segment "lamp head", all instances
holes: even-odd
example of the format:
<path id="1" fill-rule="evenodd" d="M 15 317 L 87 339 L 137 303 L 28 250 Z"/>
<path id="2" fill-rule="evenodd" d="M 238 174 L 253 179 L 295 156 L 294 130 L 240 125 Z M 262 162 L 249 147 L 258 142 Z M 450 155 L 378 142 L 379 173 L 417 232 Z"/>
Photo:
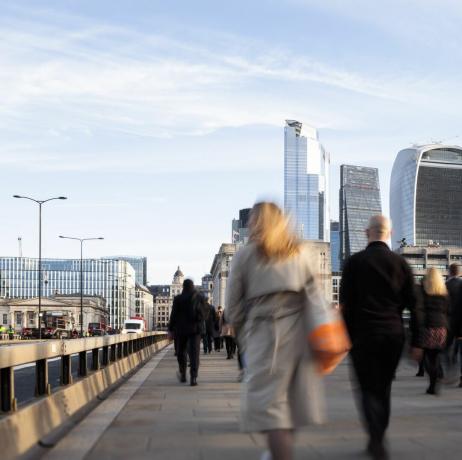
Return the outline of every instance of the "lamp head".
<path id="1" fill-rule="evenodd" d="M 14 198 L 22 198 L 22 196 L 18 195 L 13 195 Z"/>
<path id="2" fill-rule="evenodd" d="M 59 197 L 58 198 L 58 199 L 63 200 L 67 200 L 67 197 L 61 196 Z"/>

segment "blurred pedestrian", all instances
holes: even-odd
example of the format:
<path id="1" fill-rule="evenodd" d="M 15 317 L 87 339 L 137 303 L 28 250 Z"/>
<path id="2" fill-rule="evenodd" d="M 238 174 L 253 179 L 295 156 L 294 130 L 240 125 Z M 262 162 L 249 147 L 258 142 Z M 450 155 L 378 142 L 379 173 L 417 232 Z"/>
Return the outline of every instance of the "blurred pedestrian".
<path id="1" fill-rule="evenodd" d="M 213 332 L 215 321 L 216 314 L 214 306 L 206 302 L 205 306 L 206 310 L 205 327 L 205 332 L 203 336 L 203 346 L 204 354 L 211 353 L 212 349 L 213 337 Z"/>
<path id="2" fill-rule="evenodd" d="M 13 340 L 14 338 L 15 330 L 12 325 L 9 325 L 9 327 L 7 331 L 9 338 L 9 340 Z"/>
<path id="3" fill-rule="evenodd" d="M 450 303 L 448 322 L 449 322 L 448 339 L 446 349 L 445 351 L 447 364 L 451 367 L 457 364 L 458 356 L 460 361 L 459 364 L 460 368 L 459 383 L 459 387 L 462 387 L 462 348 L 461 344 L 462 332 L 462 279 L 460 276 L 460 264 L 452 263 L 449 267 L 449 276 L 446 282 L 446 287 L 448 291 Z"/>
<path id="4" fill-rule="evenodd" d="M 387 459 L 388 454 L 384 444 L 384 435 L 389 423 L 391 398 L 391 385 L 402 352 L 405 338 L 402 315 L 405 306 L 411 311 L 412 336 L 414 346 L 419 347 L 419 317 L 415 314 L 416 298 L 414 282 L 412 272 L 403 257 L 391 251 L 387 244 L 391 235 L 391 222 L 385 216 L 380 215 L 371 217 L 366 233 L 369 242 L 366 249 L 353 255 L 347 260 L 343 269 L 340 290 L 340 306 L 353 344 L 350 354 L 359 387 L 359 403 L 369 437 L 367 449 L 368 454 L 375 459 Z M 420 359 L 422 354 L 421 348 L 417 348 L 413 353 L 416 359 Z"/>
<path id="5" fill-rule="evenodd" d="M 421 301 L 424 317 L 424 332 L 422 342 L 424 350 L 424 365 L 429 377 L 429 386 L 427 390 L 427 394 L 434 395 L 438 393 L 438 377 L 440 366 L 440 356 L 446 345 L 448 328 L 448 321 L 449 301 L 448 292 L 441 274 L 435 267 L 428 268 L 420 289 Z"/>
<path id="6" fill-rule="evenodd" d="M 262 202 L 252 208 L 249 224 L 250 235 L 248 244 L 238 251 L 233 260 L 227 287 L 227 302 L 226 313 L 231 324 L 235 327 L 244 357 L 246 371 L 242 388 L 241 422 L 243 431 L 266 433 L 272 460 L 291 460 L 293 453 L 294 430 L 313 421 L 322 421 L 324 413 L 319 378 L 307 345 L 305 316 L 306 296 L 318 291 L 311 271 L 308 252 L 290 228 L 289 223 L 278 206 L 272 203 Z"/>
<path id="7" fill-rule="evenodd" d="M 213 338 L 214 342 L 214 348 L 215 352 L 220 352 L 222 347 L 222 328 L 223 320 L 222 318 L 223 314 L 223 310 L 221 306 L 218 306 L 216 312 L 214 320 Z"/>
<path id="8" fill-rule="evenodd" d="M 235 343 L 235 334 L 233 326 L 228 322 L 225 314 L 223 314 L 222 319 L 222 337 L 224 338 L 227 355 L 227 359 L 233 359 L 236 348 Z"/>
<path id="9" fill-rule="evenodd" d="M 179 367 L 179 371 L 178 375 L 180 382 L 186 382 L 187 355 L 189 356 L 190 370 L 190 386 L 196 386 L 199 366 L 200 344 L 202 330 L 202 326 L 204 319 L 204 300 L 200 294 L 196 291 L 193 281 L 189 279 L 185 279 L 183 283 L 183 289 L 180 295 L 175 296 L 173 304 L 168 328 L 170 332 L 175 334 L 177 345 L 177 358 Z"/>

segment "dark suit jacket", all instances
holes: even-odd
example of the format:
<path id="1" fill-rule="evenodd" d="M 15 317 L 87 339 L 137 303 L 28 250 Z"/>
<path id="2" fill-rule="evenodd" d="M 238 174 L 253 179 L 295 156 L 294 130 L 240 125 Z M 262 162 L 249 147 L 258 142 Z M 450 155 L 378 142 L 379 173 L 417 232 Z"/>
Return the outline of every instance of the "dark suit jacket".
<path id="1" fill-rule="evenodd" d="M 450 331 L 453 336 L 462 337 L 462 278 L 458 277 L 453 277 L 447 280 L 446 284 L 448 291 L 450 300 L 449 321 Z"/>
<path id="2" fill-rule="evenodd" d="M 173 303 L 169 324 L 169 331 L 173 332 L 177 335 L 192 335 L 201 333 L 201 324 L 204 320 L 203 315 L 199 308 L 195 308 L 196 297 L 201 295 L 195 291 L 189 292 L 182 292 L 182 294 L 175 296 Z"/>
<path id="3" fill-rule="evenodd" d="M 353 345 L 368 337 L 376 335 L 385 335 L 404 336 L 404 330 L 402 316 L 403 310 L 407 307 L 411 312 L 412 320 L 414 345 L 418 346 L 419 337 L 422 325 L 422 318 L 416 318 L 416 296 L 413 275 L 411 270 L 404 258 L 394 252 L 383 242 L 377 241 L 369 244 L 366 249 L 355 254 L 348 259 L 343 270 L 340 288 L 340 302 L 343 314 Z"/>

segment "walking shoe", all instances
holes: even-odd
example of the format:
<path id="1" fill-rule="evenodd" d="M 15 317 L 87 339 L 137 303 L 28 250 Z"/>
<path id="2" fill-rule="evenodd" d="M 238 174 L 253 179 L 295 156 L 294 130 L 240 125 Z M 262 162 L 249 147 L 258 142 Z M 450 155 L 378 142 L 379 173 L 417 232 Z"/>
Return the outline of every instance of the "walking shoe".
<path id="1" fill-rule="evenodd" d="M 180 383 L 185 383 L 186 381 L 186 377 L 185 373 L 180 373 L 182 372 L 177 371 L 177 377 Z"/>
<path id="2" fill-rule="evenodd" d="M 421 371 L 417 372 L 415 376 L 418 377 L 422 377 L 424 376 L 424 372 L 419 372 Z"/>
<path id="3" fill-rule="evenodd" d="M 389 455 L 386 449 L 382 443 L 375 443 L 369 442 L 367 448 L 367 453 L 375 460 L 387 460 L 389 459 Z"/>
<path id="4" fill-rule="evenodd" d="M 190 380 L 190 386 L 197 386 L 197 378 L 195 377 L 191 377 Z"/>

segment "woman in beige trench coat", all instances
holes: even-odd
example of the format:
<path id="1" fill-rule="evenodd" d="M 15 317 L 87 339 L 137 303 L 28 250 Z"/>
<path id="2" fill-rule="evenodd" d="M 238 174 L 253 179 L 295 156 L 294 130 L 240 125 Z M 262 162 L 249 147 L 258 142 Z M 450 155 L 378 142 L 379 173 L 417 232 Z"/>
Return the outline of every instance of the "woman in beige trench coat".
<path id="1" fill-rule="evenodd" d="M 307 251 L 290 229 L 288 221 L 278 206 L 272 203 L 263 202 L 255 205 L 252 210 L 249 225 L 250 234 L 249 243 L 236 254 L 233 261 L 227 288 L 227 312 L 229 320 L 237 330 L 239 345 L 243 351 L 246 371 L 242 388 L 241 423 L 243 431 L 267 433 L 272 460 L 290 460 L 292 456 L 293 437 L 295 429 L 311 422 L 321 422 L 324 418 L 324 407 L 320 381 L 307 345 L 305 312 L 306 296 L 312 301 L 320 295 L 310 269 Z"/>

